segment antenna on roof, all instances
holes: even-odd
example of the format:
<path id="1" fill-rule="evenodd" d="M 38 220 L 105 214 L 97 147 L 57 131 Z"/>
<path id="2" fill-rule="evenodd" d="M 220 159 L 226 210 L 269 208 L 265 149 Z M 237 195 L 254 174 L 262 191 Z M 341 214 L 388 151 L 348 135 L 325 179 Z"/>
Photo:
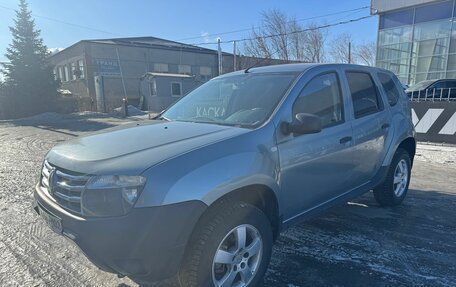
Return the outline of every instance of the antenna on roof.
<path id="1" fill-rule="evenodd" d="M 256 63 L 244 70 L 244 73 L 249 73 L 250 69 L 257 67 L 261 64 L 266 60 L 269 60 L 269 58 L 262 58 L 261 60 L 256 62 Z"/>

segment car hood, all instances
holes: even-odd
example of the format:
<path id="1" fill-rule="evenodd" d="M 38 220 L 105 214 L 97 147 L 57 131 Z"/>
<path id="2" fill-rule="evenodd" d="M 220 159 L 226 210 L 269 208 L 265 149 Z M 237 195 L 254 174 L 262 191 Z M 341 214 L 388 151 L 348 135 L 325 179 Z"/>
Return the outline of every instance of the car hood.
<path id="1" fill-rule="evenodd" d="M 150 122 L 124 125 L 95 134 L 75 139 L 56 146 L 48 153 L 47 160 L 55 166 L 71 171 L 88 174 L 137 174 L 158 163 L 178 155 L 203 146 L 250 131 L 248 129 L 210 124 L 171 121 L 173 122 L 157 121 Z"/>

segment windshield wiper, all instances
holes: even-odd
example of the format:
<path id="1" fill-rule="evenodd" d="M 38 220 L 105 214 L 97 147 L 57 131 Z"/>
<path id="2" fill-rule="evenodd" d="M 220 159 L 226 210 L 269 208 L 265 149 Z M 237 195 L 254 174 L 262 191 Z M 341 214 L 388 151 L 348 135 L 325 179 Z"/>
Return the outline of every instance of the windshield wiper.
<path id="1" fill-rule="evenodd" d="M 169 121 L 171 121 L 171 119 L 161 116 L 157 118 L 153 118 L 156 120 Z"/>

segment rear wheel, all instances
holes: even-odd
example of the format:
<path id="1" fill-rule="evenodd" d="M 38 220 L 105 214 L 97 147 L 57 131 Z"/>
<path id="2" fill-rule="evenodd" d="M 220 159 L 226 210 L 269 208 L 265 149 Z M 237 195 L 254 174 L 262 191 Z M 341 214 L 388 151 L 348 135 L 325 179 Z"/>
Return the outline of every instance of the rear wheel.
<path id="1" fill-rule="evenodd" d="M 222 287 L 240 286 L 251 287 L 256 286 L 262 281 L 270 259 L 273 241 L 271 225 L 265 214 L 257 208 L 247 203 L 235 201 L 226 201 L 218 204 L 207 213 L 196 228 L 188 247 L 187 252 L 179 276 L 181 287 L 207 287 L 211 286 Z"/>
<path id="2" fill-rule="evenodd" d="M 389 169 L 387 176 L 385 180 L 381 185 L 374 189 L 374 196 L 376 200 L 380 205 L 385 206 L 393 206 L 401 204 L 405 197 L 407 193 L 409 185 L 411 172 L 411 161 L 409 153 L 403 149 L 398 149 L 394 157 Z"/>

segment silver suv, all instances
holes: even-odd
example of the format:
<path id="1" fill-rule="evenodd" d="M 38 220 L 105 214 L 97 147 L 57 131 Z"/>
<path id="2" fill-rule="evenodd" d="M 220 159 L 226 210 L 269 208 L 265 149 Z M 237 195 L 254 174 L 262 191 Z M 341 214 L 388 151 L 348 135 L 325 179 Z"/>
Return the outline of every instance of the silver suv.
<path id="1" fill-rule="evenodd" d="M 35 189 L 35 208 L 53 230 L 73 240 L 94 264 L 106 271 L 129 277 L 138 282 L 156 281 L 177 275 L 181 286 L 255 286 L 261 281 L 269 263 L 273 243 L 281 231 L 330 207 L 349 200 L 371 190 L 380 206 L 400 205 L 407 193 L 416 144 L 408 99 L 395 75 L 386 70 L 354 65 L 328 64 L 294 64 L 254 68 L 224 75 L 211 80 L 185 96 L 152 121 L 121 126 L 55 146 L 44 159 L 41 178 Z"/>

